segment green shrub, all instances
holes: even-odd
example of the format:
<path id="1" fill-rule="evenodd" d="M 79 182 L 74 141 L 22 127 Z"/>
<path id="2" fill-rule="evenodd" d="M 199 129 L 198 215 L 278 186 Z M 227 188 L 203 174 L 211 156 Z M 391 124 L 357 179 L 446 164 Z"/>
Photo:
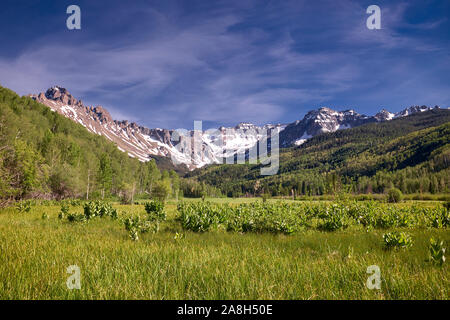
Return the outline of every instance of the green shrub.
<path id="1" fill-rule="evenodd" d="M 388 192 L 387 197 L 388 202 L 393 203 L 397 203 L 401 201 L 403 197 L 403 195 L 401 191 L 399 189 L 395 188 L 391 188 Z"/>
<path id="2" fill-rule="evenodd" d="M 166 219 L 166 214 L 164 210 L 164 203 L 158 200 L 154 200 L 149 202 L 145 203 L 145 211 L 147 212 L 149 221 L 165 221 Z"/>

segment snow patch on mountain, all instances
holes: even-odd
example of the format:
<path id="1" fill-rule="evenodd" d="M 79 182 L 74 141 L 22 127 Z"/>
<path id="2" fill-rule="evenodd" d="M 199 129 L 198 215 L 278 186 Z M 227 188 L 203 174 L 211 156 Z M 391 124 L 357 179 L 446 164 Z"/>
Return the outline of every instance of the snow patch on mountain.
<path id="1" fill-rule="evenodd" d="M 430 110 L 438 107 L 431 108 L 424 106 L 413 106 L 394 114 L 384 109 L 374 116 L 362 115 L 352 109 L 337 111 L 330 108 L 324 107 L 308 112 L 302 120 L 297 120 L 287 125 L 275 124 L 267 124 L 261 127 L 248 122 L 242 122 L 234 127 L 229 128 L 221 127 L 215 130 L 208 130 L 199 132 L 188 131 L 187 135 L 173 140 L 175 131 L 160 128 L 150 129 L 139 125 L 133 122 L 113 120 L 108 111 L 101 106 L 85 106 L 81 100 L 77 100 L 64 88 L 55 86 L 37 95 L 29 95 L 35 100 L 48 106 L 53 112 L 57 112 L 70 119 L 82 125 L 91 132 L 102 136 L 115 143 L 120 151 L 125 152 L 131 157 L 144 161 L 149 161 L 154 156 L 170 157 L 175 164 L 184 164 L 190 169 L 198 168 L 210 164 L 223 162 L 225 158 L 233 157 L 237 154 L 243 155 L 246 151 L 255 149 L 258 142 L 265 141 L 265 134 L 275 129 L 280 132 L 280 147 L 299 146 L 318 134 L 351 128 L 370 122 L 389 121 L 396 118 Z M 194 146 L 191 142 L 193 135 L 198 135 L 200 143 Z"/>

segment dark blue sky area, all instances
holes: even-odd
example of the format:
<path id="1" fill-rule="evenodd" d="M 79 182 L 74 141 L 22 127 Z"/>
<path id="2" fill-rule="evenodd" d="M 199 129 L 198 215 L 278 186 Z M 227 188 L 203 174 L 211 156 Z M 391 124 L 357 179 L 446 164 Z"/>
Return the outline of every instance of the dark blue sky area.
<path id="1" fill-rule="evenodd" d="M 0 19 L 0 84 L 23 94 L 41 92 L 54 85 L 66 87 L 73 95 L 88 104 L 106 106 L 116 119 L 128 119 L 150 127 L 179 128 L 192 128 L 194 120 L 204 120 L 207 126 L 232 125 L 242 121 L 260 124 L 292 121 L 302 118 L 307 111 L 323 106 L 339 109 L 355 108 L 360 113 L 373 114 L 383 107 L 395 112 L 411 105 L 438 105 L 448 108 L 450 99 L 450 1 L 288 1 L 243 1 L 169 1 L 2 1 Z M 66 9 L 71 3 L 81 7 L 81 30 L 67 30 L 66 25 Z M 366 7 L 376 3 L 381 9 L 381 30 L 369 30 L 366 26 Z"/>

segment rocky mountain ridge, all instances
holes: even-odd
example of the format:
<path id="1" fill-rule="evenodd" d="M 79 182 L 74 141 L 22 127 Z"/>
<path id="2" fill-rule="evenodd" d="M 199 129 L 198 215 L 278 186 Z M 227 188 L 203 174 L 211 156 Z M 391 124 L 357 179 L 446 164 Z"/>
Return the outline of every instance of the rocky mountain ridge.
<path id="1" fill-rule="evenodd" d="M 338 111 L 325 107 L 310 111 L 303 118 L 287 125 L 275 124 L 269 124 L 261 126 L 243 122 L 231 128 L 221 127 L 214 132 L 209 130 L 200 132 L 189 131 L 183 135 L 174 134 L 174 130 L 162 129 L 149 129 L 134 122 L 114 120 L 106 109 L 101 106 L 85 106 L 82 101 L 75 98 L 64 88 L 55 86 L 42 93 L 30 97 L 47 106 L 52 110 L 61 114 L 84 126 L 89 131 L 103 136 L 114 142 L 121 151 L 127 152 L 130 157 L 134 157 L 142 161 L 148 161 L 154 156 L 170 157 L 175 164 L 185 164 L 190 170 L 214 163 L 223 163 L 224 159 L 232 157 L 237 153 L 244 153 L 248 150 L 255 147 L 257 143 L 265 138 L 265 133 L 275 130 L 279 131 L 280 147 L 287 147 L 302 144 L 308 139 L 318 134 L 349 128 L 372 122 L 388 121 L 398 117 L 407 116 L 417 112 L 423 112 L 434 108 L 423 106 L 413 106 L 394 114 L 384 109 L 373 116 L 362 115 L 353 110 Z M 198 142 L 191 143 L 192 137 L 196 137 Z"/>

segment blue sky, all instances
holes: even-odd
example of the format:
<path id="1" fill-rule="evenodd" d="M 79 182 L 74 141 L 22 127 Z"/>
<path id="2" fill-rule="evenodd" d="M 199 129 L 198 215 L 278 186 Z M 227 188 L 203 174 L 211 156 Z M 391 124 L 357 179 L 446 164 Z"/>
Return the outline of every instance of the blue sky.
<path id="1" fill-rule="evenodd" d="M 176 128 L 192 128 L 194 120 L 203 120 L 206 128 L 243 122 L 264 123 L 286 123 L 302 118 L 307 111 L 323 106 L 339 109 L 353 108 L 361 113 L 373 114 L 383 107 L 395 112 L 411 105 L 450 106 L 450 1 L 347 1 L 288 1 L 239 0 L 215 1 L 211 0 L 159 1 L 36 1 L 3 0 L 0 16 L 0 84 L 22 94 L 41 92 L 54 85 L 66 87 L 73 95 L 90 105 L 104 105 L 116 119 L 128 119 L 149 127 Z M 81 30 L 67 30 L 66 25 L 66 7 L 75 3 L 81 7 Z M 381 9 L 381 30 L 366 29 L 366 7 L 376 3 Z"/>

